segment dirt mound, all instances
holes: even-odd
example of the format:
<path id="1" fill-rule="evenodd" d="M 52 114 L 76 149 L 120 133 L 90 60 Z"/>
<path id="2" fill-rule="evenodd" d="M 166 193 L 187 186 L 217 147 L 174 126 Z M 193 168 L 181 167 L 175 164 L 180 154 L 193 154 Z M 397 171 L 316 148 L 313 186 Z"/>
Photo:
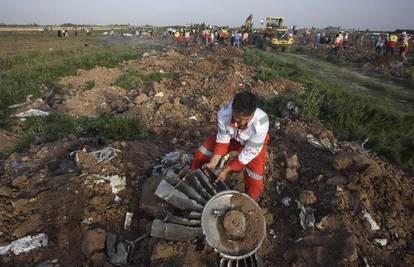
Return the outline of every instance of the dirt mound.
<path id="1" fill-rule="evenodd" d="M 62 80 L 62 88 L 50 101 L 52 108 L 57 111 L 81 117 L 96 117 L 108 112 L 141 119 L 156 136 L 150 140 L 130 142 L 111 142 L 98 139 L 67 137 L 53 143 L 32 146 L 26 153 L 15 153 L 0 163 L 0 247 L 29 234 L 47 233 L 49 241 L 48 246 L 28 253 L 0 258 L 0 266 L 27 266 L 47 261 L 64 266 L 108 266 L 108 249 L 103 242 L 112 232 L 121 239 L 132 240 L 147 233 L 157 212 L 151 208 L 140 205 L 142 197 L 153 196 L 151 191 L 158 182 L 151 175 L 152 167 L 158 163 L 160 156 L 177 148 L 190 151 L 196 148 L 203 137 L 215 131 L 215 112 L 237 92 L 248 88 L 266 99 L 289 91 L 302 90 L 302 86 L 288 80 L 278 79 L 268 82 L 256 81 L 254 68 L 241 63 L 240 50 L 231 48 L 207 49 L 189 48 L 181 51 L 169 50 L 159 54 L 153 53 L 140 59 L 126 62 L 117 69 L 96 68 Z M 332 133 L 317 122 L 305 122 L 279 118 L 280 129 L 271 126 L 265 191 L 258 204 L 263 208 L 267 224 L 267 235 L 259 252 L 268 266 L 360 266 L 366 263 L 370 265 L 411 265 L 414 260 L 413 178 L 372 155 L 354 143 L 338 142 Z M 202 242 L 171 243 L 152 238 L 144 238 L 132 248 L 130 263 L 136 266 L 214 266 L 218 261 L 218 255 Z M 110 85 L 130 68 L 150 73 L 174 73 L 157 81 L 128 90 Z M 119 151 L 113 159 L 101 162 L 91 153 L 109 146 Z M 229 186 L 243 190 L 242 176 L 236 175 L 229 178 Z M 123 230 L 126 212 L 134 213 L 130 230 Z M 153 202 L 161 203 L 154 197 Z"/>

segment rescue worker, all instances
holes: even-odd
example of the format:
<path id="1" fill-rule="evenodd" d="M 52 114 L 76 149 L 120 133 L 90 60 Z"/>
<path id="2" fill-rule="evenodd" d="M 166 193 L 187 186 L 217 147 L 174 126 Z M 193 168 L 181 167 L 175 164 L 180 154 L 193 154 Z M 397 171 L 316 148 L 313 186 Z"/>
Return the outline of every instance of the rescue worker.
<path id="1" fill-rule="evenodd" d="M 394 33 L 393 32 L 390 36 L 389 43 L 389 48 L 392 56 L 394 54 L 394 50 L 397 46 L 398 42 L 398 36 Z"/>
<path id="2" fill-rule="evenodd" d="M 195 170 L 204 167 L 215 170 L 221 158 L 231 151 L 237 151 L 239 155 L 226 163 L 218 176 L 219 180 L 224 181 L 230 172 L 238 172 L 243 170 L 244 174 L 244 183 L 247 194 L 257 201 L 262 192 L 264 187 L 264 181 L 267 145 L 270 138 L 268 133 L 269 125 L 269 120 L 267 114 L 257 107 L 257 103 L 256 96 L 249 92 L 242 92 L 236 94 L 233 100 L 220 110 L 217 115 L 217 134 L 207 138 L 197 150 L 192 161 L 191 170 Z"/>
<path id="3" fill-rule="evenodd" d="M 336 36 L 336 37 L 333 44 L 333 50 L 335 54 L 339 54 L 338 53 L 343 43 L 343 35 L 340 33 L 339 32 Z"/>
<path id="4" fill-rule="evenodd" d="M 190 43 L 190 33 L 191 32 L 187 31 L 185 33 L 185 38 L 186 46 L 188 47 Z"/>

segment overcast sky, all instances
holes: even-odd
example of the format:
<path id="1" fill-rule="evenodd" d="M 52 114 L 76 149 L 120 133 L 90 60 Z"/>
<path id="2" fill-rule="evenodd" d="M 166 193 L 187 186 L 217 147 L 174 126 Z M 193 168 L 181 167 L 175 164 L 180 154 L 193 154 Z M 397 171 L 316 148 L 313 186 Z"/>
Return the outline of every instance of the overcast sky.
<path id="1" fill-rule="evenodd" d="M 336 26 L 351 28 L 392 30 L 396 28 L 414 28 L 414 0 L 202 0 L 68 0 L 0 0 L 0 22 L 12 24 L 25 24 L 35 22 L 39 24 L 60 24 L 65 23 L 88 24 L 128 24 L 141 25 L 145 24 L 158 25 L 167 25 L 184 24 L 194 22 L 205 22 L 209 24 L 240 26 L 249 14 L 253 14 L 255 25 L 259 26 L 259 21 L 267 16 L 284 16 L 288 25 L 296 25 L 300 27 L 317 26 L 315 27 Z"/>

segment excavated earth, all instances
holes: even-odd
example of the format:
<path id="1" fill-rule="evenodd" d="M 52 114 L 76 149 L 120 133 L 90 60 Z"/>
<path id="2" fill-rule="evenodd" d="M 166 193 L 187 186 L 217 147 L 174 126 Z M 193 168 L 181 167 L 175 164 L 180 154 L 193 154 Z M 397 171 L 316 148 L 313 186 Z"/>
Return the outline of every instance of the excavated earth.
<path id="1" fill-rule="evenodd" d="M 113 69 L 97 67 L 91 70 L 79 70 L 76 76 L 62 78 L 60 91 L 49 101 L 51 110 L 79 117 L 97 117 L 106 113 L 138 118 L 153 132 L 154 137 L 144 140 L 115 142 L 96 138 L 80 138 L 69 136 L 55 142 L 33 145 L 25 153 L 14 153 L 0 164 L 0 247 L 29 234 L 47 233 L 49 240 L 48 245 L 23 254 L 0 257 L 0 266 L 111 266 L 104 240 L 111 233 L 123 239 L 132 240 L 149 232 L 153 218 L 161 216 L 160 201 L 153 193 L 161 178 L 152 175 L 152 167 L 158 164 L 161 156 L 177 149 L 192 153 L 203 139 L 214 131 L 216 111 L 238 91 L 249 89 L 266 100 L 288 92 L 302 90 L 302 85 L 282 79 L 265 82 L 255 80 L 255 67 L 243 65 L 240 50 L 229 48 L 208 49 L 189 48 L 180 51 L 168 50 L 161 52 L 150 51 L 141 59 L 128 61 Z M 371 154 L 356 144 L 337 141 L 332 133 L 317 122 L 305 122 L 288 117 L 271 119 L 271 140 L 268 150 L 265 192 L 259 201 L 265 215 L 267 226 L 267 235 L 259 252 L 267 266 L 373 266 L 414 266 L 414 204 L 413 177 Z M 130 255 L 131 266 L 216 266 L 219 256 L 201 240 L 186 242 L 173 242 L 147 237 L 136 243 Z M 130 68 L 147 73 L 161 72 L 174 74 L 159 81 L 128 90 L 114 85 L 115 81 Z M 99 163 L 88 153 L 108 146 L 118 149 L 118 156 L 106 163 Z M 315 219 L 315 227 L 301 227 L 298 202 L 312 209 Z M 126 177 L 126 188 L 114 194 L 110 184 L 97 178 L 112 175 Z M 228 178 L 228 184 L 233 188 L 243 191 L 242 177 L 236 174 Z M 131 227 L 124 231 L 125 212 L 133 212 Z M 368 213 L 378 225 L 379 230 L 373 230 L 363 214 Z M 85 89 L 85 82 L 94 80 L 93 88 Z M 387 243 L 382 247 L 375 239 L 386 239 Z M 313 137 L 313 143 L 309 141 L 310 133 Z"/>

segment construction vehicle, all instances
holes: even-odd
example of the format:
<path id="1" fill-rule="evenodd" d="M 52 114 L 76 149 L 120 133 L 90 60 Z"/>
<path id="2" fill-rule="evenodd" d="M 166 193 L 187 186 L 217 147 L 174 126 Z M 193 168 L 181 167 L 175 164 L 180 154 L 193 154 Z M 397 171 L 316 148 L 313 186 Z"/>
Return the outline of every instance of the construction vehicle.
<path id="1" fill-rule="evenodd" d="M 266 17 L 266 26 L 263 31 L 259 31 L 253 32 L 252 26 L 253 24 L 252 22 L 253 18 L 251 14 L 246 20 L 244 26 L 243 24 L 242 29 L 250 33 L 251 43 L 264 50 L 276 49 L 280 48 L 282 51 L 286 51 L 288 49 L 294 44 L 294 40 L 293 33 L 289 32 L 288 28 L 284 24 L 284 17 Z"/>
<path id="2" fill-rule="evenodd" d="M 251 33 L 253 28 L 253 16 L 251 13 L 246 19 L 244 25 L 241 26 L 242 30 L 242 32 L 246 32 Z"/>
<path id="3" fill-rule="evenodd" d="M 284 24 L 284 17 L 266 17 L 266 27 L 263 35 L 262 44 L 261 48 L 265 50 L 269 50 L 269 48 L 279 48 L 283 51 L 287 50 L 290 47 L 294 44 L 294 40 L 293 33 L 292 35 Z"/>

